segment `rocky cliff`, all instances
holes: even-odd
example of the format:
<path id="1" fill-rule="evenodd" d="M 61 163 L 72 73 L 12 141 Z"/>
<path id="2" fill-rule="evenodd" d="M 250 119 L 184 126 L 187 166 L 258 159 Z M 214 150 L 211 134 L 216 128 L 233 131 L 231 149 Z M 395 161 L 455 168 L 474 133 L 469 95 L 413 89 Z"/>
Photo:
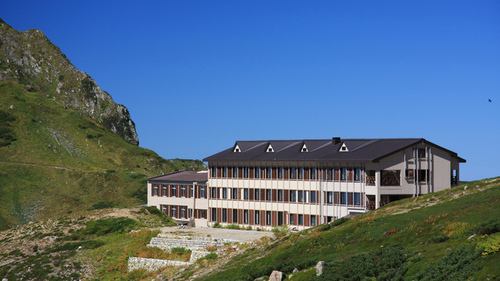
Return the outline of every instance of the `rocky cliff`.
<path id="1" fill-rule="evenodd" d="M 73 108 L 84 114 L 130 143 L 135 145 L 139 144 L 134 122 L 130 118 L 130 114 L 125 106 L 115 103 L 110 95 L 101 89 L 89 75 L 76 69 L 57 46 L 53 44 L 40 30 L 17 31 L 0 19 L 0 81 L 12 80 L 24 85 L 28 91 L 44 93 L 47 97 L 63 104 L 66 108 Z"/>

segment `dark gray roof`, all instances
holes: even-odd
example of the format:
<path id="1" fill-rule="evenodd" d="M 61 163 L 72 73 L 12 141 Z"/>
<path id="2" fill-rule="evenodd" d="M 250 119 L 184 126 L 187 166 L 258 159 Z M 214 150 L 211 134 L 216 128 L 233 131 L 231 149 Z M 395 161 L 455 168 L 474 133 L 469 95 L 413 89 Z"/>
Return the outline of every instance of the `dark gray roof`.
<path id="1" fill-rule="evenodd" d="M 443 150 L 449 153 L 453 157 L 457 158 L 461 162 L 465 162 L 465 159 L 458 157 L 457 153 L 446 149 L 432 143 L 422 138 L 405 138 L 383 139 L 346 139 L 332 138 L 334 139 L 312 140 L 278 140 L 256 141 L 237 141 L 234 146 L 202 160 L 206 162 L 216 161 L 241 162 L 332 162 L 377 162 L 381 159 L 408 147 L 421 143 L 425 143 Z M 347 148 L 348 152 L 341 152 L 340 149 L 344 143 Z M 274 152 L 267 152 L 270 144 Z M 307 152 L 302 152 L 303 145 L 307 148 Z M 240 152 L 234 152 L 236 145 L 240 150 Z"/>
<path id="2" fill-rule="evenodd" d="M 185 182 L 190 183 L 194 182 L 203 183 L 207 181 L 208 179 L 208 171 L 180 171 L 169 174 L 155 177 L 148 179 L 148 181 L 153 182 Z"/>

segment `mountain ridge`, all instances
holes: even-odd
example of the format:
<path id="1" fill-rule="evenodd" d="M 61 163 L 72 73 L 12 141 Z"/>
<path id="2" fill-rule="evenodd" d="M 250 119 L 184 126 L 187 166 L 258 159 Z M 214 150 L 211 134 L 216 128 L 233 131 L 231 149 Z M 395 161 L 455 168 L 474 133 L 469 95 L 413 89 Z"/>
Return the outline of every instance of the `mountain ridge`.
<path id="1" fill-rule="evenodd" d="M 0 81 L 16 80 L 21 84 L 25 85 L 28 91 L 37 91 L 43 93 L 48 97 L 61 102 L 64 106 L 78 110 L 132 144 L 139 145 L 139 140 L 134 123 L 127 108 L 120 104 L 116 104 L 108 93 L 102 90 L 88 74 L 80 71 L 75 67 L 59 48 L 48 39 L 42 31 L 34 29 L 21 32 L 14 29 L 0 18 Z"/>
<path id="2" fill-rule="evenodd" d="M 48 219 L 91 207 L 98 202 L 124 208 L 146 203 L 146 178 L 181 170 L 199 170 L 207 168 L 200 160 L 178 159 L 164 159 L 153 151 L 138 146 L 138 139 L 134 124 L 124 106 L 116 104 L 108 93 L 104 92 L 89 75 L 76 69 L 59 49 L 41 31 L 33 30 L 18 32 L 0 20 L 0 230 L 42 219 Z"/>

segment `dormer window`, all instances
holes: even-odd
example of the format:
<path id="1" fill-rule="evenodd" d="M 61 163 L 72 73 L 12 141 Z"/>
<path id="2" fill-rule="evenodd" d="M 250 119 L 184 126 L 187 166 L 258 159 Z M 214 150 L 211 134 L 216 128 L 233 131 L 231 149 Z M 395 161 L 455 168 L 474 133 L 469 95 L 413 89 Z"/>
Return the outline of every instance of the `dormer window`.
<path id="1" fill-rule="evenodd" d="M 267 147 L 266 152 L 274 152 L 274 150 L 271 144 L 269 144 L 268 149 Z"/>
<path id="2" fill-rule="evenodd" d="M 302 149 L 301 147 L 301 152 L 308 152 L 308 150 L 306 144 L 303 144 Z"/>
<path id="3" fill-rule="evenodd" d="M 345 143 L 344 142 L 339 150 L 339 152 L 348 152 L 349 151 Z"/>
<path id="4" fill-rule="evenodd" d="M 236 145 L 233 151 L 234 152 L 241 152 L 241 150 L 238 145 Z"/>

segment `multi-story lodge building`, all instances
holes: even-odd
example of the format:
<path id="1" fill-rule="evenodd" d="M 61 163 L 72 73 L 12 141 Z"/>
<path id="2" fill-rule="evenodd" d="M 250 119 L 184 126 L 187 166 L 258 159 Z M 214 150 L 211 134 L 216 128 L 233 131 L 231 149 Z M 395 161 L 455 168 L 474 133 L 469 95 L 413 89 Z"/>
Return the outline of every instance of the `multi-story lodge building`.
<path id="1" fill-rule="evenodd" d="M 148 206 L 155 206 L 169 216 L 182 223 L 187 223 L 190 219 L 194 219 L 198 225 L 208 225 L 207 214 L 208 207 L 207 190 L 207 185 L 208 171 L 181 171 L 166 175 L 150 178 L 147 183 L 148 187 Z"/>
<path id="2" fill-rule="evenodd" d="M 379 207 L 388 202 L 450 188 L 459 183 L 459 163 L 466 162 L 455 153 L 423 139 L 346 139 L 335 138 L 326 140 L 304 140 L 238 141 L 230 148 L 204 159 L 209 164 L 206 212 L 209 226 L 218 221 L 222 225 L 235 224 L 269 229 L 274 226 L 287 225 L 301 229 L 324 223 L 352 214 L 362 213 Z"/>

